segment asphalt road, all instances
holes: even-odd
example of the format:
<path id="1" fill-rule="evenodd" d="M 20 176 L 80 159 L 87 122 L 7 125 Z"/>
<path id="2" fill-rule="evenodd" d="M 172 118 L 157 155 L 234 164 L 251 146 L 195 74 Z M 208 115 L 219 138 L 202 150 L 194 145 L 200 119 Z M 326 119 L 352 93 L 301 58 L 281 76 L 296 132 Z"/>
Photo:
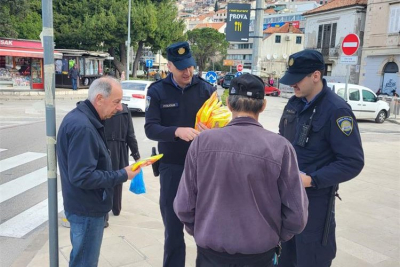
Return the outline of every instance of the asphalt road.
<path id="1" fill-rule="evenodd" d="M 5 192 L 12 191 L 18 192 L 7 199 L 1 199 L 0 206 L 0 266 L 5 267 L 9 266 L 23 254 L 33 254 L 41 247 L 48 238 L 47 220 L 36 226 L 31 218 L 26 214 L 47 199 L 47 185 L 45 181 L 23 191 L 22 189 L 26 184 L 12 184 L 26 176 L 30 177 L 39 170 L 46 167 L 46 124 L 44 100 L 11 100 L 0 103 L 0 199 Z M 363 142 L 373 143 L 386 142 L 395 142 L 398 146 L 400 143 L 400 125 L 389 122 L 378 124 L 372 121 L 360 121 L 359 125 Z M 260 116 L 259 121 L 265 128 L 274 132 L 278 132 L 278 123 L 287 99 L 279 97 L 267 97 L 267 108 Z M 151 155 L 151 147 L 157 143 L 146 138 L 144 131 L 144 114 L 133 114 L 132 119 L 142 158 Z M 77 100 L 56 100 L 56 129 L 64 117 L 74 107 Z M 18 227 L 13 230 L 14 235 L 2 234 L 11 220 L 15 227 L 21 222 L 25 228 L 19 232 Z M 21 155 L 27 155 L 24 153 L 30 153 L 37 157 L 22 164 Z M 376 158 L 380 160 L 384 159 L 385 155 L 377 149 Z M 10 162 L 13 157 L 18 160 L 13 166 Z M 218 89 L 220 95 L 223 89 Z M 40 213 L 35 211 L 33 216 Z M 9 168 L 7 164 L 11 164 Z"/>

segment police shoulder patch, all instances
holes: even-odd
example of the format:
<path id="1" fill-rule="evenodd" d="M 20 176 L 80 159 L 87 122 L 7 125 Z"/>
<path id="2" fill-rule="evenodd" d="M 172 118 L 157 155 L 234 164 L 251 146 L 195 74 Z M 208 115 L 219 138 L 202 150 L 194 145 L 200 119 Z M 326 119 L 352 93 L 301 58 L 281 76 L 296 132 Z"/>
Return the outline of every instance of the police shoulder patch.
<path id="1" fill-rule="evenodd" d="M 351 132 L 352 134 L 353 126 L 353 118 L 350 116 L 345 116 L 338 118 L 336 121 L 339 128 L 345 135 L 350 136 Z"/>
<path id="2" fill-rule="evenodd" d="M 151 97 L 152 96 L 146 96 L 146 104 L 145 111 L 147 111 L 150 105 Z"/>

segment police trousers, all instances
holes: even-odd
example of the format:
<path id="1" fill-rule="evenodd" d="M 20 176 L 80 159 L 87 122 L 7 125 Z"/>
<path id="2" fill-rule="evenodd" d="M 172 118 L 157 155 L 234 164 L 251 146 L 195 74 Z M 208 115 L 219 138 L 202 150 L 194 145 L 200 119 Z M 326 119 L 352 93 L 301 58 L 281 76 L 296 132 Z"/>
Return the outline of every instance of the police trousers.
<path id="1" fill-rule="evenodd" d="M 329 267 L 336 255 L 336 246 L 335 233 L 336 225 L 334 215 L 334 209 L 331 211 L 332 215 L 329 225 L 329 231 L 326 244 L 322 244 L 323 242 L 324 231 L 328 208 L 329 199 L 329 195 L 312 195 L 308 194 L 309 202 L 309 217 L 306 227 L 302 233 L 294 236 L 291 240 L 282 243 L 282 252 L 280 257 L 278 267 Z"/>
<path id="2" fill-rule="evenodd" d="M 272 249 L 264 253 L 256 254 L 236 254 L 232 255 L 225 252 L 219 252 L 209 249 L 202 248 L 197 245 L 197 252 L 196 267 L 273 267 L 273 258 L 275 254 L 275 248 Z"/>
<path id="3" fill-rule="evenodd" d="M 183 225 L 176 215 L 173 209 L 173 202 L 175 198 L 184 167 L 183 165 L 170 164 L 160 163 L 159 172 L 160 170 L 160 208 L 165 230 L 164 234 L 165 238 L 164 245 L 163 267 L 185 267 L 185 255 L 186 255 L 184 238 Z"/>

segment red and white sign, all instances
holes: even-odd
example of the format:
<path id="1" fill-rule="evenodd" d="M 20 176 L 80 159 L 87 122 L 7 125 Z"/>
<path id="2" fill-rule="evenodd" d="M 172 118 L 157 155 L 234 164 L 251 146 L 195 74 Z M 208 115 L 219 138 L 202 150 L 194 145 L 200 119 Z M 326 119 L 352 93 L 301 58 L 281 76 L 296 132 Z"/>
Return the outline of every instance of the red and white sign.
<path id="1" fill-rule="evenodd" d="M 242 64 L 238 64 L 236 67 L 236 69 L 239 73 L 240 72 L 243 70 L 243 65 Z"/>
<path id="2" fill-rule="evenodd" d="M 350 56 L 354 54 L 358 49 L 360 45 L 360 41 L 358 35 L 354 34 L 349 34 L 343 39 L 342 44 L 342 51 L 344 55 Z"/>

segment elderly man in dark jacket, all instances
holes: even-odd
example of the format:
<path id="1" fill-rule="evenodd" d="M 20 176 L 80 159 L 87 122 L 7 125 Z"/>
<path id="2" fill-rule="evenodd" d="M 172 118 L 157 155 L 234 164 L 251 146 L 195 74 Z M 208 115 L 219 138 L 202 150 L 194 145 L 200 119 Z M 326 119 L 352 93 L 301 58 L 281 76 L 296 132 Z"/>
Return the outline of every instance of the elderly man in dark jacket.
<path id="1" fill-rule="evenodd" d="M 114 115 L 117 111 L 121 110 L 122 88 L 118 81 L 110 77 L 104 77 L 94 81 L 89 88 L 87 100 L 78 103 L 76 108 L 67 114 L 60 125 L 57 138 L 57 153 L 61 176 L 63 201 L 65 213 L 70 225 L 70 237 L 72 245 L 69 266 L 97 266 L 104 229 L 104 222 L 106 214 L 111 210 L 112 205 L 113 187 L 133 178 L 140 170 L 133 172 L 130 165 L 113 172 L 111 160 L 104 135 L 104 120 Z"/>
<path id="2" fill-rule="evenodd" d="M 259 77 L 249 74 L 244 74 L 232 80 L 227 101 L 229 109 L 232 111 L 233 119 L 227 126 L 221 129 L 213 129 L 202 132 L 191 144 L 187 154 L 184 170 L 174 202 L 174 209 L 179 219 L 183 222 L 188 233 L 194 236 L 197 246 L 196 267 L 220 266 L 251 267 L 270 267 L 278 245 L 281 241 L 287 241 L 304 229 L 307 221 L 308 200 L 300 178 L 295 152 L 292 146 L 285 138 L 264 129 L 258 121 L 259 113 L 263 111 L 266 105 L 264 98 L 264 83 Z"/>
<path id="3" fill-rule="evenodd" d="M 122 111 L 118 111 L 114 116 L 105 121 L 105 133 L 108 146 L 110 150 L 113 170 L 118 170 L 128 165 L 129 165 L 129 158 L 128 154 L 130 148 L 131 155 L 135 161 L 139 161 L 140 157 L 138 146 L 134 130 L 130 111 L 126 105 L 122 103 Z M 123 184 L 119 184 L 114 187 L 113 207 L 112 211 L 115 216 L 119 215 L 121 211 L 122 190 Z"/>

